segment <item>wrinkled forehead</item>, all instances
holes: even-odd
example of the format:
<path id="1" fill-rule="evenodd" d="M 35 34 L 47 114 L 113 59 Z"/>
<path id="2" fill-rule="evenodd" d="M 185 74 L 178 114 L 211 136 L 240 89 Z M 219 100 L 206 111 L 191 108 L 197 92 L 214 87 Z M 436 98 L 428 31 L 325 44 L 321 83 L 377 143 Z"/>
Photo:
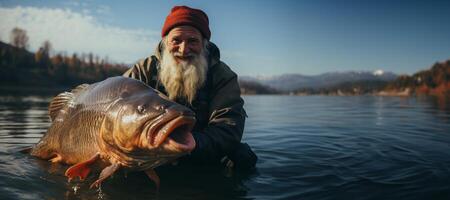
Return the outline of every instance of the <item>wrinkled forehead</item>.
<path id="1" fill-rule="evenodd" d="M 174 28 L 168 33 L 167 37 L 169 40 L 174 39 L 184 40 L 187 39 L 195 39 L 202 40 L 203 38 L 203 37 L 200 31 L 197 29 L 191 26 L 179 26 Z"/>

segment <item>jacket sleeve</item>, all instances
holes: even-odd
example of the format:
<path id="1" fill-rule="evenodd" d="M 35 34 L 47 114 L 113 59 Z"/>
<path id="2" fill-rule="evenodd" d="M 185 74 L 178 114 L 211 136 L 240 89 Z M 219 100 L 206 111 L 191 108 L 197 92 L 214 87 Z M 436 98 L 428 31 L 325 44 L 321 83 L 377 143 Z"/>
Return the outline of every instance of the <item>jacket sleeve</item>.
<path id="1" fill-rule="evenodd" d="M 223 156 L 229 155 L 236 147 L 239 144 L 243 134 L 246 114 L 243 108 L 244 102 L 240 94 L 240 89 L 237 78 L 237 75 L 227 66 L 224 63 L 220 62 L 218 68 L 211 74 L 212 78 L 212 84 L 209 89 L 210 96 L 209 109 L 210 115 L 208 125 L 201 131 L 193 132 L 193 135 L 196 142 L 196 147 L 191 154 L 190 159 L 195 162 L 206 163 L 219 163 Z"/>
<path id="2" fill-rule="evenodd" d="M 146 58 L 141 60 L 132 67 L 125 72 L 122 76 L 139 80 L 143 82 L 148 85 L 150 85 L 151 75 L 151 70 L 154 70 L 151 68 L 155 65 L 153 59 L 152 61 L 152 57 L 148 57 Z"/>

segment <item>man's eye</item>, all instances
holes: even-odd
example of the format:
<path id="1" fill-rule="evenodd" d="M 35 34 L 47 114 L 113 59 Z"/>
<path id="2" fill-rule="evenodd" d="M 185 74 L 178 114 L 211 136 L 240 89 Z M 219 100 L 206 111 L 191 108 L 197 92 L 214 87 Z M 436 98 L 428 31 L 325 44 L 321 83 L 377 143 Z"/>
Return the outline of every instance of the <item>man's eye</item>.
<path id="1" fill-rule="evenodd" d="M 176 39 L 172 39 L 172 43 L 175 44 L 179 44 L 181 40 L 174 38 Z"/>
<path id="2" fill-rule="evenodd" d="M 196 44 L 200 41 L 199 40 L 195 38 L 192 38 L 188 40 L 190 44 L 191 43 Z"/>

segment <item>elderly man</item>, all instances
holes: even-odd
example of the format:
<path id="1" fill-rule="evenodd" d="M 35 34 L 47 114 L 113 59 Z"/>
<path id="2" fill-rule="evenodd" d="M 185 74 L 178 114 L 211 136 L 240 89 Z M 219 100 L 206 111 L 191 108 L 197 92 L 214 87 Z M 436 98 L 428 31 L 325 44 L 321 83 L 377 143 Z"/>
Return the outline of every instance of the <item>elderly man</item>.
<path id="1" fill-rule="evenodd" d="M 244 102 L 240 95 L 240 90 L 236 74 L 224 63 L 220 59 L 220 54 L 216 45 L 209 41 L 211 36 L 208 17 L 203 11 L 185 6 L 175 6 L 167 17 L 162 29 L 162 39 L 156 49 L 155 54 L 140 61 L 127 71 L 124 76 L 137 79 L 167 95 L 170 99 L 190 108 L 196 113 L 197 122 L 192 131 L 196 144 L 194 151 L 189 155 L 180 160 L 183 162 L 210 164 L 223 164 L 229 167 L 234 166 L 241 169 L 246 169 L 254 167 L 257 158 L 247 144 L 240 143 L 243 133 L 246 114 L 243 108 Z"/>

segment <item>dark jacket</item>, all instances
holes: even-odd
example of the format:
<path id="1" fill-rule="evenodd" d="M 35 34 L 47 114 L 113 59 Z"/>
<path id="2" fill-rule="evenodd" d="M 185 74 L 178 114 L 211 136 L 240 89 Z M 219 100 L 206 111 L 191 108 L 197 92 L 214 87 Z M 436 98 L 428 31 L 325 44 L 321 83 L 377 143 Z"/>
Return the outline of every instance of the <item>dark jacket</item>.
<path id="1" fill-rule="evenodd" d="M 240 95 L 240 88 L 238 82 L 237 75 L 224 63 L 220 61 L 220 53 L 218 48 L 212 42 L 207 46 L 209 53 L 207 79 L 202 88 L 198 91 L 195 99 L 193 100 L 192 105 L 181 100 L 175 100 L 179 103 L 191 108 L 196 114 L 197 122 L 192 132 L 197 146 L 191 154 L 181 160 L 184 161 L 199 163 L 218 164 L 221 158 L 231 153 L 237 147 L 241 140 L 243 133 L 246 114 L 243 108 L 244 102 Z M 155 54 L 140 61 L 122 75 L 137 79 L 167 95 L 163 85 L 159 82 L 158 77 L 159 61 L 161 57 L 161 49 L 159 45 Z"/>

